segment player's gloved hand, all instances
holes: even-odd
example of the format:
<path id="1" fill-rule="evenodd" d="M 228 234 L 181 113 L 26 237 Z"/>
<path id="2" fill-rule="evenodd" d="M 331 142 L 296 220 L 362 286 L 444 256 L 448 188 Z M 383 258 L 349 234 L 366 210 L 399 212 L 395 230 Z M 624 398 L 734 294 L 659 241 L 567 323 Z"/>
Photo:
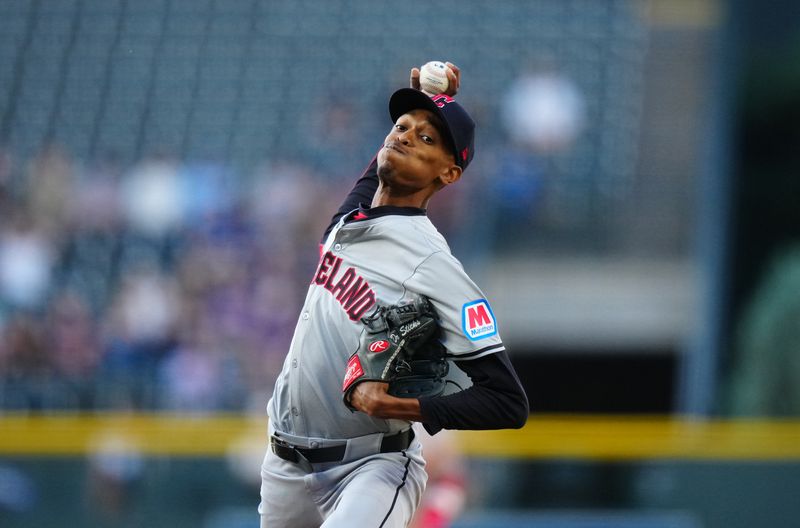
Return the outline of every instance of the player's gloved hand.
<path id="1" fill-rule="evenodd" d="M 453 97 L 457 94 L 460 82 L 460 70 L 457 66 L 450 62 L 445 62 L 449 69 L 447 72 L 448 80 L 448 88 L 443 92 L 448 96 Z M 410 87 L 417 90 L 421 90 L 420 79 L 420 68 L 415 67 L 411 69 L 410 76 Z"/>
<path id="2" fill-rule="evenodd" d="M 400 397 L 417 397 L 429 390 L 433 377 L 440 377 L 442 392 L 444 387 L 444 377 L 447 373 L 447 362 L 444 356 L 444 349 L 438 342 L 439 329 L 433 307 L 427 298 L 417 295 L 407 302 L 387 307 L 379 307 L 369 316 L 362 319 L 364 326 L 356 352 L 349 359 L 343 382 L 343 401 L 351 410 L 355 410 L 350 401 L 350 397 L 357 384 L 364 381 L 389 382 L 389 394 Z M 438 364 L 435 357 L 438 353 L 439 357 Z"/>
<path id="3" fill-rule="evenodd" d="M 446 384 L 446 377 L 449 371 L 449 364 L 446 359 L 446 349 L 436 340 L 431 340 L 428 344 L 424 345 L 417 350 L 414 355 L 401 365 L 394 379 L 390 382 L 388 394 L 402 398 L 419 398 L 425 396 L 439 396 L 443 394 Z"/>

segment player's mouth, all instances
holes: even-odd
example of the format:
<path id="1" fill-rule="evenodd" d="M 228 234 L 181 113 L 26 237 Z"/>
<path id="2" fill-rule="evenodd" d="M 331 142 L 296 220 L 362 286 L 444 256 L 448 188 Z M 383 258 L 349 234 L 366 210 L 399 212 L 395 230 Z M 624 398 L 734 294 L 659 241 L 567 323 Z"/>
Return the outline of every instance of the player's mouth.
<path id="1" fill-rule="evenodd" d="M 388 150 L 392 150 L 397 152 L 401 154 L 405 154 L 407 153 L 404 147 L 402 147 L 399 143 L 391 142 L 384 145 L 384 148 Z"/>

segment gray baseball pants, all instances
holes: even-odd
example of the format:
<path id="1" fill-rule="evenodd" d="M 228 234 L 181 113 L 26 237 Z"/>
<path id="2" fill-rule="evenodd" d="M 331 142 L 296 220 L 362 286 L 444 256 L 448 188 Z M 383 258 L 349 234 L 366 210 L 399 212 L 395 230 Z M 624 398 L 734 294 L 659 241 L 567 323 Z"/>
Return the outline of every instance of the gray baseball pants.
<path id="1" fill-rule="evenodd" d="M 415 439 L 406 451 L 372 454 L 341 462 L 312 464 L 306 461 L 292 462 L 282 459 L 268 449 L 262 465 L 261 502 L 258 509 L 261 516 L 261 528 L 370 528 L 405 528 L 410 522 L 424 490 L 427 478 L 420 442 Z"/>

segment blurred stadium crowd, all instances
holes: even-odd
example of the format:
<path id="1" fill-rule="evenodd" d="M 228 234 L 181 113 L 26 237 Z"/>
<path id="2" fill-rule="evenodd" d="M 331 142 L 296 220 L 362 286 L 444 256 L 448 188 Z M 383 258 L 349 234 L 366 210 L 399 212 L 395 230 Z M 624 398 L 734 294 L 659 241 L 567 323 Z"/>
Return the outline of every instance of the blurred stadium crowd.
<path id="1" fill-rule="evenodd" d="M 252 186 L 233 185 L 230 170 L 215 164 L 183 164 L 166 156 L 149 157 L 127 168 L 109 158 L 89 167 L 78 163 L 63 146 L 50 143 L 20 170 L 24 177 L 14 185 L 15 160 L 9 151 L 3 151 L 0 178 L 0 407 L 11 409 L 107 408 L 230 409 L 244 406 L 246 395 L 267 390 L 288 345 L 302 293 L 316 258 L 316 242 L 340 192 L 302 166 L 287 164 L 262 167 Z"/>

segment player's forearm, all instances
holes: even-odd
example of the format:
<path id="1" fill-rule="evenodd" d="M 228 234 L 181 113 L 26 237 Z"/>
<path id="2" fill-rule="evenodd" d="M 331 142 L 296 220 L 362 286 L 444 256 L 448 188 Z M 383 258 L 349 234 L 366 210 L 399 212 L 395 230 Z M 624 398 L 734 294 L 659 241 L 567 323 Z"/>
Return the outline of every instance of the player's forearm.
<path id="1" fill-rule="evenodd" d="M 418 422 L 422 420 L 419 400 L 414 398 L 399 398 L 388 395 L 383 401 L 375 417 L 386 419 L 394 419 Z"/>
<path id="2" fill-rule="evenodd" d="M 526 423 L 528 412 L 527 400 L 522 393 L 500 391 L 478 386 L 473 386 L 463 391 L 446 396 L 429 398 L 424 398 L 420 403 L 422 421 L 432 434 L 441 429 L 482 430 L 520 428 Z"/>
<path id="3" fill-rule="evenodd" d="M 412 398 L 398 398 L 387 394 L 388 387 L 387 383 L 367 381 L 358 384 L 352 394 L 350 402 L 355 409 L 376 418 L 387 419 L 394 419 L 414 421 L 421 421 L 422 417 L 419 400 Z"/>
<path id="4" fill-rule="evenodd" d="M 420 401 L 420 409 L 426 429 L 432 434 L 441 429 L 472 429 L 477 430 L 515 428 L 523 427 L 528 417 L 529 403 L 524 390 L 505 351 L 497 353 L 470 361 L 463 361 L 456 364 L 472 379 L 473 386 L 465 390 L 444 397 L 425 398 Z"/>

